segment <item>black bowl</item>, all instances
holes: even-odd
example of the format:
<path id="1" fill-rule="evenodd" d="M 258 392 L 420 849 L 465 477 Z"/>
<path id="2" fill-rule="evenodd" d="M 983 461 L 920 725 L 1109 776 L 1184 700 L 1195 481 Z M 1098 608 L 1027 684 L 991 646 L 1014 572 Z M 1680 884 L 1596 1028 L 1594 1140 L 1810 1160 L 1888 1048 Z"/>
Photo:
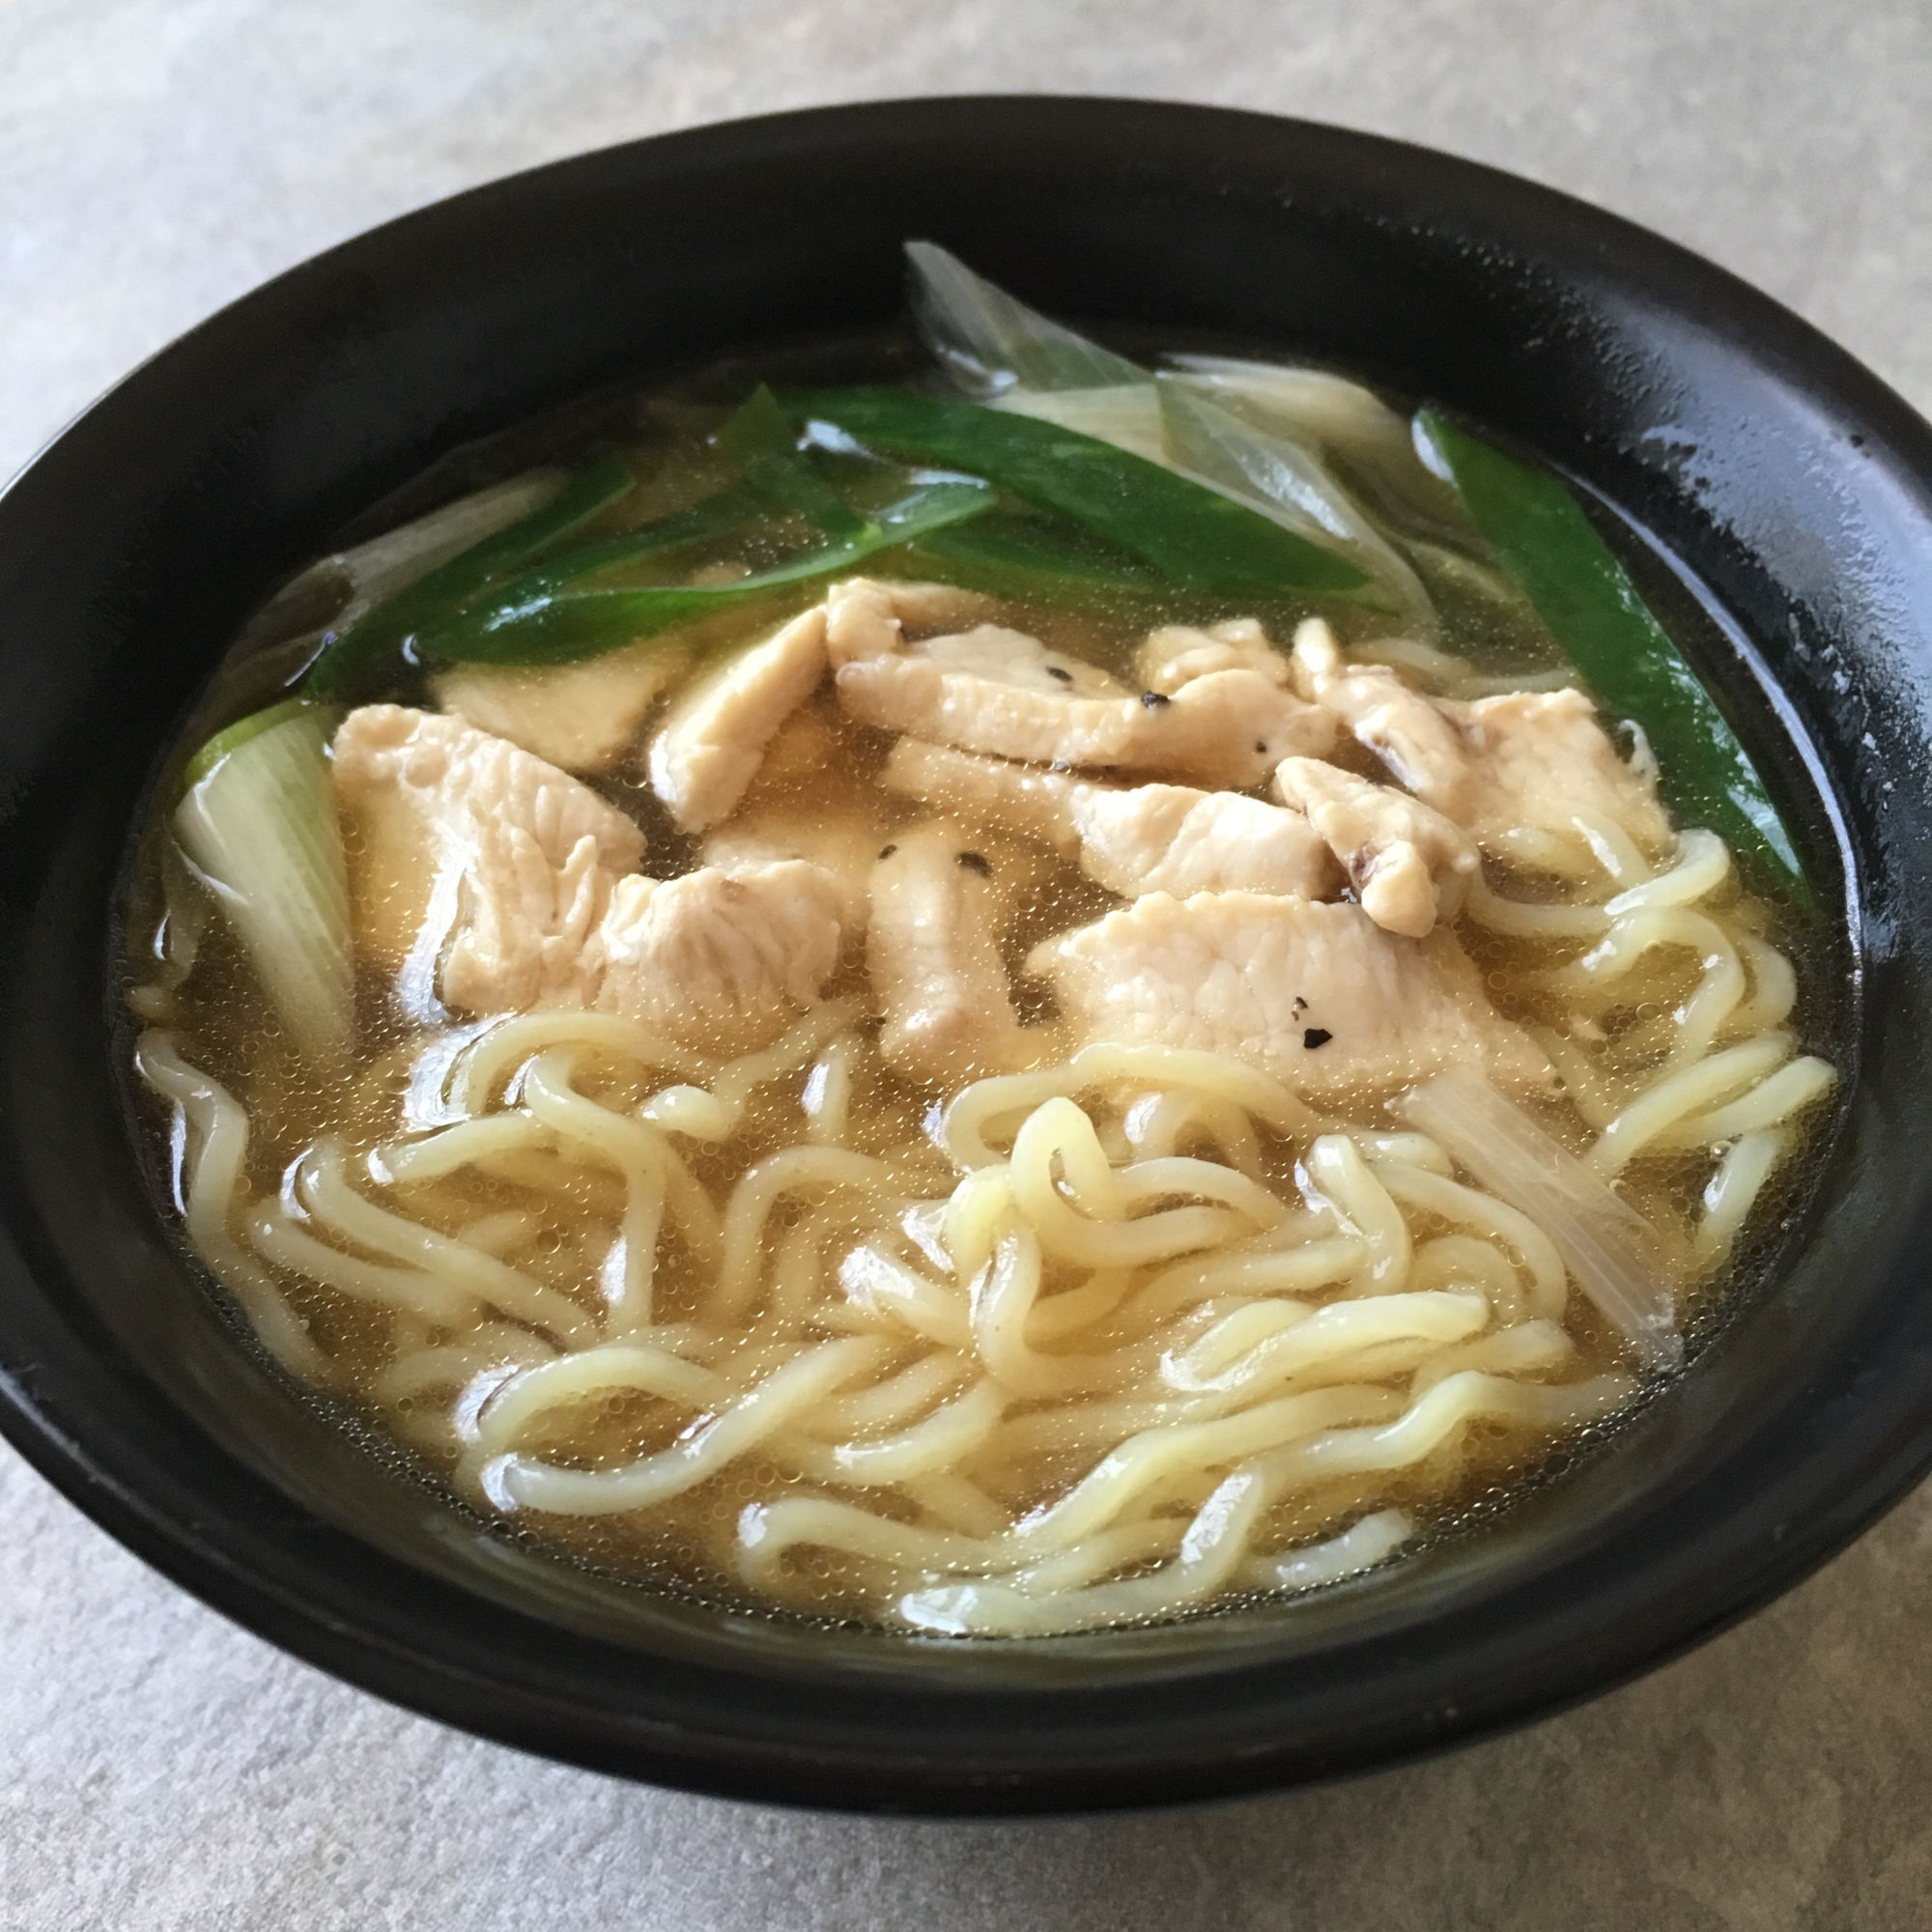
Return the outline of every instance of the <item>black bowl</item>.
<path id="1" fill-rule="evenodd" d="M 600 1769 L 722 1793 L 815 1804 L 947 1812 L 1068 1809 L 1204 1798 L 1356 1769 L 1544 1713 L 1655 1663 L 1766 1601 L 1849 1539 L 1932 1462 L 1932 1300 L 1921 1292 L 1932 1105 L 1932 822 L 1922 763 L 1932 707 L 1932 433 L 1893 394 L 1786 311 L 1681 249 L 1574 201 L 1443 156 L 1333 129 L 1208 109 L 1005 98 L 894 103 L 768 119 L 641 142 L 518 177 L 400 220 L 289 273 L 190 333 L 87 412 L 0 499 L 0 804 L 6 1031 L 0 1161 L 0 1428 L 64 1493 L 146 1559 L 250 1629 L 372 1690 L 490 1736 Z M 142 1186 L 109 1049 L 108 909 L 125 836 L 160 746 L 243 614 L 354 514 L 451 448 L 623 377 L 803 332 L 876 326 L 898 309 L 902 238 L 934 237 L 1048 310 L 1187 336 L 1239 336 L 1328 358 L 1463 410 L 1548 454 L 1648 536 L 1725 627 L 1706 669 L 1754 754 L 1793 797 L 1824 893 L 1848 1103 L 1814 1197 L 1734 1327 L 1630 1428 L 1478 1536 L 1315 1599 L 1165 1629 L 1001 1646 L 915 1642 L 731 1615 L 622 1587 L 528 1553 L 366 1454 L 269 1373 L 182 1255 Z"/>

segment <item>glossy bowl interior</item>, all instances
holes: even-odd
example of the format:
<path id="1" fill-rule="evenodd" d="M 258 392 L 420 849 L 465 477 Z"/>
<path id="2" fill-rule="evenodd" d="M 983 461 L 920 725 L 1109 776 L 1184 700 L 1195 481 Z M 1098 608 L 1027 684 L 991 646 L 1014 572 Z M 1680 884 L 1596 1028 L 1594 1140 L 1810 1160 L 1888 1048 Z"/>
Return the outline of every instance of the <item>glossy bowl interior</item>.
<path id="1" fill-rule="evenodd" d="M 155 1565 L 251 1629 L 378 1693 L 521 1747 L 643 1778 L 800 1804 L 952 1812 L 1061 1809 L 1201 1798 L 1356 1769 L 1551 1709 L 1648 1665 L 1753 1607 L 1840 1545 L 1932 1462 L 1927 1251 L 1932 823 L 1924 767 L 1932 702 L 1932 432 L 1868 374 L 1776 304 L 1662 241 L 1560 196 L 1444 156 L 1338 130 L 1207 109 L 1016 98 L 894 103 L 736 124 L 599 153 L 456 198 L 333 250 L 226 310 L 139 371 L 80 419 L 0 498 L 0 845 L 6 1022 L 0 1113 L 0 1428 L 74 1502 Z M 1099 323 L 1251 339 L 1334 361 L 1464 410 L 1547 454 L 1631 520 L 1721 620 L 1706 668 L 1757 760 L 1793 799 L 1827 907 L 1830 995 L 1851 1094 L 1817 1190 L 1731 1331 L 1609 1446 L 1477 1535 L 1315 1599 L 1156 1630 L 1004 1645 L 923 1642 L 731 1615 L 622 1587 L 530 1554 L 368 1455 L 268 1371 L 185 1261 L 143 1188 L 112 1066 L 108 908 L 128 825 L 173 724 L 247 611 L 357 512 L 452 448 L 609 383 L 753 345 L 887 323 L 901 303 L 900 240 L 931 236 L 1047 309 Z"/>

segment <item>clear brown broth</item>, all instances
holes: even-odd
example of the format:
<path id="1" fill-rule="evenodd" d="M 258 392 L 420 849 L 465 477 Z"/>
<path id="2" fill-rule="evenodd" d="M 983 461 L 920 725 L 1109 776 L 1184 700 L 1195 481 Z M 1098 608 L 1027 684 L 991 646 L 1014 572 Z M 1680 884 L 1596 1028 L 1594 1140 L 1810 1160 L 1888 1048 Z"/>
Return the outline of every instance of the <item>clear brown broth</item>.
<path id="1" fill-rule="evenodd" d="M 282 1036 L 242 958 L 216 923 L 168 1018 L 187 1056 L 242 1099 L 255 1126 L 246 1178 L 254 1195 L 273 1196 L 288 1166 L 324 1132 L 340 1136 L 356 1159 L 402 1130 L 401 1093 L 420 1036 L 383 979 L 365 971 L 358 986 L 356 1065 L 352 1082 L 318 1085 Z M 904 374 L 908 352 L 897 337 L 753 362 L 726 362 L 637 399 L 618 398 L 498 442 L 460 476 L 468 486 L 619 431 L 645 485 L 611 529 L 672 510 L 717 480 L 705 438 L 753 377 L 828 381 Z M 742 1602 L 729 1552 L 740 1511 L 797 1487 L 781 1467 L 754 1460 L 649 1513 L 588 1519 L 525 1515 L 519 1529 L 564 1555 L 662 1586 Z M 522 1171 L 468 1172 L 415 1191 L 411 1211 L 452 1236 L 488 1215 L 524 1214 L 535 1232 L 515 1250 L 516 1265 L 580 1301 L 594 1294 L 598 1245 L 622 1208 L 618 1183 L 530 1158 Z M 1366 1506 L 1406 1505 L 1429 1523 L 1446 1526 L 1542 1464 L 1553 1443 L 1481 1424 L 1456 1448 L 1397 1476 L 1283 1503 L 1257 1543 L 1283 1545 Z M 875 779 L 890 741 L 841 716 L 823 693 L 783 733 L 745 806 L 800 818 L 851 810 L 872 812 L 883 843 L 928 810 L 881 790 Z M 341 1372 L 331 1394 L 440 1480 L 453 1456 L 420 1423 L 446 1395 L 384 1409 L 367 1393 L 391 1353 L 390 1317 L 284 1272 L 286 1295 Z M 1278 638 L 1301 615 L 1326 615 L 1347 644 L 1374 628 L 1355 609 L 1296 599 L 1264 611 L 1188 603 L 1110 611 L 1013 605 L 1004 619 L 1064 651 L 1120 673 L 1150 623 L 1260 614 Z M 569 1467 L 614 1468 L 669 1444 L 687 1421 L 638 1396 L 624 1394 L 537 1426 L 525 1447 Z M 1444 647 L 1499 675 L 1546 669 L 1556 660 L 1534 623 L 1512 620 L 1450 589 L 1440 597 Z M 760 1092 L 729 1143 L 692 1151 L 696 1173 L 718 1199 L 750 1166 L 799 1138 L 801 1073 Z M 947 1094 L 887 1069 L 873 1055 L 861 1063 L 852 1109 L 856 1148 L 884 1154 L 920 1142 L 923 1119 Z M 1725 1268 L 1681 1284 L 1685 1326 L 1715 1327 L 1805 1186 L 1807 1162 L 1792 1158 L 1754 1209 L 1754 1233 Z M 1014 963 L 1036 940 L 1094 917 L 1114 901 L 1071 864 L 1033 855 L 1038 878 L 1023 896 L 1009 949 Z M 1799 1035 L 1810 1045 L 1821 1032 L 1808 930 L 1787 903 L 1740 889 L 1719 912 L 1728 928 L 1763 936 L 1796 952 L 1800 971 Z M 1533 1023 L 1560 1015 L 1529 980 L 1532 948 L 1463 922 L 1458 932 L 1505 1017 Z M 807 1614 L 871 1617 L 863 1575 L 824 1553 L 802 1552 L 790 1561 L 784 1606 Z M 129 899 L 129 986 L 148 981 L 161 903 L 162 822 L 144 826 Z M 1061 1494 L 1093 1460 L 1083 1453 L 1036 1455 L 978 1479 L 1015 1517 Z M 1662 1223 L 1681 1222 L 1693 1208 L 1710 1161 L 1647 1162 L 1622 1189 L 1639 1210 Z M 654 872 L 685 870 L 696 857 L 638 775 L 597 781 L 603 794 L 645 827 Z M 221 668 L 179 745 L 182 759 L 213 730 L 265 701 L 261 657 Z M 1636 1026 L 1672 1008 L 1695 982 L 1696 967 L 1667 954 L 1629 980 L 1626 1022 Z M 695 1312 L 708 1285 L 673 1237 L 658 1267 L 659 1319 L 672 1321 Z M 1574 1295 L 1570 1320 L 1586 1372 L 1614 1360 L 1613 1336 Z M 582 1090 L 614 1106 L 642 1100 L 633 1073 L 613 1063 L 581 1070 Z M 374 530 L 448 493 L 459 462 L 363 520 Z M 1293 1197 L 1295 1150 L 1264 1145 L 1269 1181 Z M 863 949 L 850 948 L 826 994 L 864 991 Z M 784 607 L 744 612 L 730 635 L 757 636 Z M 1572 1110 L 1549 1118 L 1579 1151 L 1588 1133 Z M 155 1159 L 165 1161 L 164 1125 L 151 1101 Z M 930 1158 L 935 1193 L 951 1185 L 943 1160 Z M 1418 1213 L 1416 1238 L 1445 1230 Z M 1515 878 L 1509 890 L 1531 897 L 1536 879 Z M 407 702 L 424 695 L 405 683 L 392 694 Z"/>

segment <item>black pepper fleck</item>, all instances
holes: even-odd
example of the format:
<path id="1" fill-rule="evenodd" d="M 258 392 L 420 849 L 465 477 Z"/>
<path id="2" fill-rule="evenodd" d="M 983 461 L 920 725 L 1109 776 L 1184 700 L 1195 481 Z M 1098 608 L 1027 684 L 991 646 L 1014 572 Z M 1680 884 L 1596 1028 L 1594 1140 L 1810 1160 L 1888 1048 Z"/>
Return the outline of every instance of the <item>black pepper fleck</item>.
<path id="1" fill-rule="evenodd" d="M 1070 684 L 1072 680 L 1072 673 L 1063 668 L 1049 665 L 1045 668 L 1047 675 L 1063 683 Z"/>
<path id="2" fill-rule="evenodd" d="M 955 861 L 960 867 L 973 871 L 983 877 L 991 877 L 992 868 L 985 857 L 977 851 L 963 851 L 955 854 Z"/>
<path id="3" fill-rule="evenodd" d="M 1304 997 L 1298 995 L 1293 1000 L 1292 1011 L 1296 1014 L 1307 1010 L 1308 1004 Z"/>
<path id="4" fill-rule="evenodd" d="M 1305 1050 L 1315 1050 L 1328 1043 L 1333 1037 L 1329 1030 L 1319 1028 L 1309 1028 L 1304 1031 L 1303 1041 Z"/>
<path id="5" fill-rule="evenodd" d="M 1259 754 L 1265 754 L 1267 750 L 1266 742 L 1263 740 L 1257 740 L 1254 747 L 1255 753 Z"/>
<path id="6" fill-rule="evenodd" d="M 878 854 L 878 859 L 882 861 L 887 859 L 894 855 L 897 848 L 895 843 L 884 846 Z"/>
<path id="7" fill-rule="evenodd" d="M 1172 700 L 1167 696 L 1149 689 L 1140 696 L 1143 706 L 1151 710 L 1168 707 Z"/>

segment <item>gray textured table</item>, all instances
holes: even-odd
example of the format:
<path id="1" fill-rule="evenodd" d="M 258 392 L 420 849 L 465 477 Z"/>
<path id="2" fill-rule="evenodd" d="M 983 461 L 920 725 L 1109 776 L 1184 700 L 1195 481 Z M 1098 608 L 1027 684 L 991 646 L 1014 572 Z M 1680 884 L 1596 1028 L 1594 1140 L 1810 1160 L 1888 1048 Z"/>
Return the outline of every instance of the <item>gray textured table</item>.
<path id="1" fill-rule="evenodd" d="M 1915 1932 L 1932 1921 L 1932 1675 L 1921 1629 L 1932 1582 L 1932 1494 L 1921 1492 L 1820 1576 L 1753 1622 L 1640 1684 L 1512 1738 L 1353 1784 L 1189 1814 L 1015 1827 L 910 1825 L 792 1815 L 632 1788 L 466 1740 L 343 1687 L 248 1638 L 144 1570 L 0 1450 L 0 1924 L 10 1932 L 446 1932 L 945 1927 L 950 1932 L 1264 1928 L 1268 1932 Z M 1342 121 L 1474 155 L 1601 201 L 1702 249 L 1800 308 L 1924 407 L 1932 402 L 1932 335 L 1918 328 L 1932 287 L 1932 14 L 1910 0 L 0 0 L 0 470 L 11 469 L 92 394 L 184 327 L 285 265 L 392 213 L 503 171 L 665 128 L 806 102 L 935 91 L 1046 89 L 1198 98 Z"/>

